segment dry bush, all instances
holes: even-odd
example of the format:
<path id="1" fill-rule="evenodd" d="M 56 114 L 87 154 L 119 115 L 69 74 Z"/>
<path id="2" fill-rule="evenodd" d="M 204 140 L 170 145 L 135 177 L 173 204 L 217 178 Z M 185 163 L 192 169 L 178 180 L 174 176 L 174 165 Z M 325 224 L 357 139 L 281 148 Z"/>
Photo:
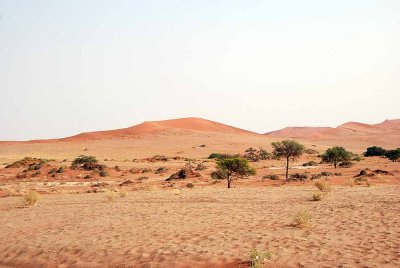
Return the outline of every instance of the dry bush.
<path id="1" fill-rule="evenodd" d="M 115 192 L 111 191 L 109 191 L 106 193 L 106 197 L 107 201 L 112 202 L 115 200 Z"/>
<path id="2" fill-rule="evenodd" d="M 122 197 L 122 198 L 127 196 L 127 190 L 123 188 L 122 188 L 119 193 L 120 197 Z"/>
<path id="3" fill-rule="evenodd" d="M 319 192 L 320 193 L 315 193 L 312 195 L 312 199 L 310 200 L 315 201 L 321 201 L 323 198 L 323 194 Z"/>
<path id="4" fill-rule="evenodd" d="M 33 191 L 29 191 L 29 192 L 23 195 L 22 198 L 22 205 L 25 207 L 29 207 L 36 206 L 40 199 L 40 195 L 37 192 Z"/>
<path id="5" fill-rule="evenodd" d="M 271 254 L 269 250 L 263 251 L 253 250 L 250 254 L 250 268 L 263 268 L 266 261 L 270 259 L 271 258 Z"/>
<path id="6" fill-rule="evenodd" d="M 311 218 L 312 218 L 308 210 L 304 210 L 299 212 L 294 216 L 293 220 L 293 224 L 295 227 L 302 228 L 306 228 L 310 226 L 311 222 Z"/>
<path id="7" fill-rule="evenodd" d="M 177 189 L 174 189 L 173 191 L 174 195 L 180 195 L 181 194 L 181 190 Z"/>
<path id="8" fill-rule="evenodd" d="M 331 187 L 327 182 L 323 181 L 316 181 L 314 185 L 321 191 L 325 192 L 329 192 L 331 191 Z"/>

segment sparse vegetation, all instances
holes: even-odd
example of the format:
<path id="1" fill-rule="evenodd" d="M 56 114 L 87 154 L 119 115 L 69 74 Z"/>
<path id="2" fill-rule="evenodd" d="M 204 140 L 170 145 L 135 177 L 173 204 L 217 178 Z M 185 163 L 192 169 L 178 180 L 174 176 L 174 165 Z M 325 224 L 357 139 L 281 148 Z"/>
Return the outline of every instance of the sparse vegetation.
<path id="1" fill-rule="evenodd" d="M 353 166 L 354 164 L 350 161 L 344 161 L 340 163 L 339 162 L 339 167 L 344 168 L 349 168 Z"/>
<path id="2" fill-rule="evenodd" d="M 312 199 L 310 200 L 315 201 L 321 201 L 323 197 L 323 194 L 319 192 L 318 193 L 314 193 L 312 196 Z"/>
<path id="3" fill-rule="evenodd" d="M 123 198 L 127 196 L 127 190 L 123 188 L 119 191 L 120 198 L 121 197 Z"/>
<path id="4" fill-rule="evenodd" d="M 228 184 L 228 188 L 231 188 L 231 184 L 233 179 L 236 178 L 241 178 L 257 174 L 255 168 L 250 166 L 248 163 L 247 159 L 245 159 L 240 157 L 236 157 L 234 158 L 221 159 L 217 161 L 217 171 L 219 175 L 226 179 Z"/>
<path id="5" fill-rule="evenodd" d="M 188 188 L 194 188 L 194 184 L 193 183 L 189 183 L 185 186 Z"/>
<path id="6" fill-rule="evenodd" d="M 272 254 L 268 250 L 262 251 L 255 250 L 250 253 L 250 268 L 263 268 L 266 261 L 270 259 Z"/>
<path id="7" fill-rule="evenodd" d="M 302 166 L 317 166 L 318 164 L 318 163 L 314 161 L 310 161 L 302 164 L 304 165 Z"/>
<path id="8" fill-rule="evenodd" d="M 162 174 L 168 171 L 168 168 L 164 167 L 159 167 L 155 172 L 155 174 Z"/>
<path id="9" fill-rule="evenodd" d="M 257 162 L 257 161 L 269 159 L 271 156 L 265 149 L 261 148 L 258 150 L 254 148 L 251 147 L 246 150 L 244 155 L 242 156 L 246 159 L 253 162 Z"/>
<path id="10" fill-rule="evenodd" d="M 21 200 L 24 207 L 29 207 L 36 206 L 38 203 L 40 199 L 40 195 L 35 191 L 30 191 L 23 195 Z"/>
<path id="11" fill-rule="evenodd" d="M 262 179 L 275 180 L 279 180 L 279 176 L 274 174 L 270 174 L 272 175 L 266 175 L 262 177 Z"/>
<path id="12" fill-rule="evenodd" d="M 238 154 L 234 155 L 227 154 L 217 153 L 211 153 L 208 158 L 209 159 L 223 159 L 232 158 L 239 157 L 239 155 Z"/>
<path id="13" fill-rule="evenodd" d="M 99 173 L 100 177 L 107 177 L 109 175 L 107 171 L 105 170 L 101 170 Z"/>
<path id="14" fill-rule="evenodd" d="M 304 210 L 299 212 L 294 216 L 293 220 L 293 224 L 295 227 L 302 228 L 307 228 L 310 226 L 312 217 L 308 210 Z"/>
<path id="15" fill-rule="evenodd" d="M 350 152 L 346 151 L 345 148 L 336 146 L 328 149 L 326 151 L 322 156 L 322 161 L 325 163 L 329 163 L 333 164 L 336 169 L 338 163 L 340 167 L 340 164 L 349 162 L 351 156 Z"/>
<path id="16" fill-rule="evenodd" d="M 286 160 L 286 180 L 290 179 L 289 178 L 289 162 L 290 160 L 294 160 L 302 155 L 304 151 L 304 146 L 295 141 L 291 140 L 285 140 L 281 142 L 273 142 L 270 144 L 274 147 L 273 156 L 278 159 L 283 158 L 287 159 Z"/>
<path id="17" fill-rule="evenodd" d="M 389 150 L 385 152 L 385 157 L 386 157 L 390 160 L 394 162 L 396 162 L 400 160 L 400 148 L 398 148 L 394 150 Z"/>
<path id="18" fill-rule="evenodd" d="M 109 191 L 106 193 L 106 197 L 107 201 L 112 202 L 115 200 L 115 192 L 113 191 Z"/>
<path id="19" fill-rule="evenodd" d="M 308 179 L 308 175 L 306 174 L 295 173 L 290 175 L 288 180 L 291 181 L 306 181 Z"/>
<path id="20" fill-rule="evenodd" d="M 325 192 L 329 192 L 331 191 L 331 187 L 326 181 L 318 180 L 320 181 L 316 181 L 314 185 L 316 187 L 321 191 Z"/>

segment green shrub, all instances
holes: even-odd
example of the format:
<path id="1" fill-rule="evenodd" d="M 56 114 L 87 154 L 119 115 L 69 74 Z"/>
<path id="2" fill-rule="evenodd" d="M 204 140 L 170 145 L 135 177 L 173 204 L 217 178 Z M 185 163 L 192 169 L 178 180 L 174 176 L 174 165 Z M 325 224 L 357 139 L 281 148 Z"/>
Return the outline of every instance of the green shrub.
<path id="1" fill-rule="evenodd" d="M 340 163 L 339 162 L 339 167 L 345 168 L 349 168 L 353 166 L 354 164 L 350 161 L 344 161 Z"/>
<path id="2" fill-rule="evenodd" d="M 302 164 L 304 165 L 302 166 L 317 166 L 318 164 L 318 163 L 314 161 L 310 161 Z"/>
<path id="3" fill-rule="evenodd" d="M 291 174 L 289 177 L 289 181 L 306 181 L 308 179 L 308 175 L 307 174 L 293 173 L 295 174 Z"/>
<path id="4" fill-rule="evenodd" d="M 211 153 L 208 158 L 211 159 L 224 159 L 238 157 L 237 153 L 236 155 L 225 154 L 219 153 Z"/>
<path id="5" fill-rule="evenodd" d="M 364 152 L 364 156 L 366 157 L 379 156 L 383 156 L 385 154 L 386 150 L 380 147 L 376 146 L 371 146 L 373 147 L 368 147 L 366 152 Z"/>

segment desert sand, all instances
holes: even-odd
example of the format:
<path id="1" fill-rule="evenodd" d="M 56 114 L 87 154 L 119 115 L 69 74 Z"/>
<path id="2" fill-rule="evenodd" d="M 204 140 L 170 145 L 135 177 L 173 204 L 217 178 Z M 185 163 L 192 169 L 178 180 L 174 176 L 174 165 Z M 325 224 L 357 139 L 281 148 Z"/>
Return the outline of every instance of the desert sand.
<path id="1" fill-rule="evenodd" d="M 301 164 L 311 161 L 320 162 L 318 155 L 331 146 L 340 145 L 355 153 L 361 154 L 368 146 L 379 145 L 388 148 L 399 148 L 398 121 L 392 120 L 376 125 L 353 123 L 323 130 L 279 131 L 266 135 L 259 134 L 198 118 L 184 119 L 145 123 L 125 129 L 86 133 L 61 139 L 23 142 L 0 142 L 0 266 L 5 267 L 249 267 L 249 253 L 255 249 L 271 251 L 272 256 L 265 267 L 400 267 L 399 213 L 400 209 L 400 164 L 381 157 L 362 158 L 349 168 L 335 168 L 328 164 L 306 167 Z M 271 159 L 250 163 L 257 169 L 257 174 L 248 178 L 234 181 L 232 189 L 226 189 L 226 180 L 212 180 L 210 175 L 215 169 L 215 160 L 207 158 L 212 153 L 243 154 L 248 147 L 262 147 L 271 152 L 271 142 L 289 138 L 293 135 L 310 151 L 291 163 L 290 173 L 307 174 L 307 181 L 286 182 L 284 178 L 284 161 Z M 96 172 L 68 168 L 78 155 L 94 155 L 101 164 L 107 166 L 108 174 L 102 177 Z M 23 172 L 26 167 L 4 168 L 8 164 L 27 156 L 52 160 L 36 171 Z M 318 191 L 310 177 L 324 172 L 320 179 L 332 186 L 332 191 L 325 193 L 321 201 L 311 202 L 312 195 Z M 294 214 L 307 209 L 312 217 L 310 227 L 302 229 L 292 225 Z M 36 207 L 21 207 L 21 195 L 32 189 L 42 197 Z M 194 169 L 193 175 L 183 180 L 165 181 L 170 175 L 189 165 Z M 267 175 L 278 175 L 278 180 L 262 179 Z M 357 176 L 364 169 L 368 175 L 363 177 Z M 51 172 L 64 166 L 64 172 Z M 195 169 L 200 163 L 203 169 Z M 126 191 L 125 198 L 119 195 Z"/>

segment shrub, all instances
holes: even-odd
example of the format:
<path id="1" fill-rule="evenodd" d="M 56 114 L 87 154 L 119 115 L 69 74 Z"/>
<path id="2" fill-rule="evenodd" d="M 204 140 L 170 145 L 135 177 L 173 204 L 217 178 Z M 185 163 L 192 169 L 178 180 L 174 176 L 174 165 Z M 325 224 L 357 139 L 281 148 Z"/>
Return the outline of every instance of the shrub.
<path id="1" fill-rule="evenodd" d="M 321 201 L 323 197 L 324 196 L 320 193 L 314 193 L 312 197 L 312 201 Z"/>
<path id="2" fill-rule="evenodd" d="M 294 216 L 293 221 L 293 225 L 296 227 L 302 228 L 306 228 L 310 226 L 312 217 L 308 211 L 309 210 L 304 210 L 299 212 Z"/>
<path id="3" fill-rule="evenodd" d="M 399 161 L 400 157 L 400 148 L 398 148 L 394 150 L 390 150 L 386 151 L 385 156 L 386 157 L 392 161 L 394 162 Z"/>
<path id="4" fill-rule="evenodd" d="M 272 175 L 266 175 L 262 177 L 262 179 L 277 180 L 279 180 L 279 176 L 274 174 L 270 174 Z"/>
<path id="5" fill-rule="evenodd" d="M 325 171 L 323 171 L 319 174 L 321 174 L 321 176 L 327 176 L 325 177 L 329 176 L 332 176 L 333 174 L 329 172 Z"/>
<path id="6" fill-rule="evenodd" d="M 98 161 L 97 160 L 94 156 L 86 156 L 82 155 L 72 161 L 71 167 L 72 169 L 76 169 L 77 168 L 89 171 L 92 170 L 103 170 L 107 167 L 105 165 L 97 164 Z"/>
<path id="7" fill-rule="evenodd" d="M 29 191 L 29 192 L 23 195 L 22 198 L 22 205 L 25 207 L 29 207 L 36 206 L 40 199 L 40 195 L 37 192 L 33 191 Z"/>
<path id="8" fill-rule="evenodd" d="M 265 150 L 266 149 L 261 148 L 258 150 L 254 148 L 251 147 L 246 150 L 244 155 L 242 156 L 246 159 L 250 161 L 256 162 L 260 160 L 264 160 L 269 159 L 271 155 Z"/>
<path id="9" fill-rule="evenodd" d="M 140 178 L 139 176 L 137 180 L 141 182 L 141 181 L 146 180 L 149 178 L 146 176 L 140 176 Z"/>
<path id="10" fill-rule="evenodd" d="M 313 149 L 306 149 L 304 152 L 307 154 L 318 154 L 318 151 L 317 151 Z"/>
<path id="11" fill-rule="evenodd" d="M 208 158 L 211 159 L 221 159 L 234 158 L 239 156 L 238 154 L 234 155 L 227 154 L 217 153 L 211 153 Z"/>
<path id="12" fill-rule="evenodd" d="M 353 166 L 354 164 L 350 161 L 344 161 L 340 163 L 339 162 L 339 167 L 345 168 L 349 168 Z"/>
<path id="13" fill-rule="evenodd" d="M 211 173 L 211 178 L 215 180 L 221 180 L 225 179 L 226 176 L 223 172 L 219 171 L 215 171 Z"/>
<path id="14" fill-rule="evenodd" d="M 366 157 L 377 156 L 383 156 L 385 154 L 386 150 L 380 147 L 376 146 L 371 146 L 373 147 L 368 147 L 366 152 L 364 152 L 364 156 Z"/>
<path id="15" fill-rule="evenodd" d="M 331 187 L 327 182 L 323 181 L 318 181 L 316 182 L 315 182 L 314 186 L 318 188 L 321 191 L 325 192 L 329 192 L 331 191 Z"/>
<path id="16" fill-rule="evenodd" d="M 289 177 L 289 181 L 306 181 L 308 178 L 307 174 L 293 173 L 295 174 L 291 174 Z"/>
<path id="17" fill-rule="evenodd" d="M 109 175 L 107 171 L 105 170 L 101 170 L 99 173 L 100 177 L 107 177 Z"/>
<path id="18" fill-rule="evenodd" d="M 189 183 L 185 186 L 188 188 L 194 188 L 194 184 L 193 183 Z"/>
<path id="19" fill-rule="evenodd" d="M 266 261 L 270 259 L 271 258 L 271 254 L 268 250 L 264 251 L 261 251 L 255 250 L 250 253 L 250 267 L 253 268 L 263 268 Z"/>
<path id="20" fill-rule="evenodd" d="M 352 161 L 354 161 L 358 162 L 362 160 L 360 156 L 356 156 L 352 158 Z"/>
<path id="21" fill-rule="evenodd" d="M 164 167 L 159 167 L 155 172 L 155 174 L 160 174 L 164 173 L 168 171 L 168 168 Z"/>
<path id="22" fill-rule="evenodd" d="M 318 163 L 314 161 L 310 161 L 302 164 L 304 165 L 302 166 L 317 166 L 318 164 Z"/>
<path id="23" fill-rule="evenodd" d="M 64 167 L 60 167 L 57 171 L 57 173 L 62 173 L 66 170 L 65 169 Z"/>

